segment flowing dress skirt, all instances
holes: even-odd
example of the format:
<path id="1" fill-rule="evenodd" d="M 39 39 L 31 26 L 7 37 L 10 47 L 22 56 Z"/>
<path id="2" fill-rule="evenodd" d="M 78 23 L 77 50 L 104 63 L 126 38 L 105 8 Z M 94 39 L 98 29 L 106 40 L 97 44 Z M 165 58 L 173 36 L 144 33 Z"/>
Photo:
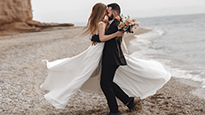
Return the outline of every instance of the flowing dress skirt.
<path id="1" fill-rule="evenodd" d="M 51 62 L 47 62 L 47 68 L 49 69 L 48 74 L 44 82 L 40 87 L 45 90 L 50 91 L 44 95 L 45 99 L 57 109 L 64 109 L 66 106 L 71 96 L 78 91 L 81 90 L 94 93 L 102 94 L 100 86 L 101 61 L 104 43 L 99 43 L 94 46 L 90 45 L 87 50 L 73 57 L 69 58 L 62 59 Z M 162 64 L 156 61 L 152 60 L 148 60 L 138 59 L 132 55 L 124 54 L 127 62 L 127 66 L 120 66 L 117 70 L 114 78 L 114 82 L 118 84 L 129 96 L 136 96 L 142 99 L 147 97 L 156 93 L 156 91 L 162 87 L 171 77 L 170 73 L 166 70 Z"/>

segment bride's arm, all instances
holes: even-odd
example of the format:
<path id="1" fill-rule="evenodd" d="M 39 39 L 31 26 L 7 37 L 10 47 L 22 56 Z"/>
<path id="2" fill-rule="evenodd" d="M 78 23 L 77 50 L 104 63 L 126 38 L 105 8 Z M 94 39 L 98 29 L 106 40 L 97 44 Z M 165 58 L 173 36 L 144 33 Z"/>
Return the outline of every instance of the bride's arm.
<path id="1" fill-rule="evenodd" d="M 99 39 L 102 43 L 103 42 L 107 41 L 113 38 L 122 36 L 124 33 L 125 32 L 122 32 L 118 31 L 114 33 L 109 35 L 105 35 L 105 31 L 106 25 L 105 23 L 100 23 L 98 26 Z"/>

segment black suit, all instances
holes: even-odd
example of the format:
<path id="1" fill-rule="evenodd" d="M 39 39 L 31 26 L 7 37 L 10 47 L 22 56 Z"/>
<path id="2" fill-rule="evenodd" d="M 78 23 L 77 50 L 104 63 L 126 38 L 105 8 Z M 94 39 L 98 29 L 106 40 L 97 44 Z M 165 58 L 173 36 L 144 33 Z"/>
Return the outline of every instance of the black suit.
<path id="1" fill-rule="evenodd" d="M 102 65 L 127 65 L 126 61 L 125 60 L 124 56 L 121 49 L 121 39 L 119 39 L 113 38 L 113 39 L 106 41 L 104 46 L 102 60 Z M 118 31 L 118 27 L 117 26 L 119 23 L 119 21 L 115 19 L 111 24 L 108 29 L 105 33 L 105 35 L 113 34 L 114 33 Z M 91 40 L 93 41 L 100 42 L 99 37 L 99 35 L 94 35 Z"/>
<path id="2" fill-rule="evenodd" d="M 102 60 L 102 65 L 101 80 L 100 84 L 103 92 L 104 92 L 105 95 L 108 103 L 109 109 L 110 107 L 110 112 L 115 113 L 119 112 L 118 111 L 118 107 L 115 96 L 116 97 L 118 98 L 125 104 L 127 104 L 129 100 L 129 96 L 115 83 L 113 81 L 115 73 L 117 69 L 120 65 L 127 65 L 127 64 L 121 49 L 121 39 L 113 38 L 113 39 L 106 41 L 104 45 Z M 108 29 L 105 33 L 107 35 L 117 32 L 118 30 L 117 25 L 118 27 L 119 22 L 118 20 L 114 20 L 111 24 Z M 100 42 L 99 37 L 99 35 L 94 35 L 91 40 L 93 41 Z"/>

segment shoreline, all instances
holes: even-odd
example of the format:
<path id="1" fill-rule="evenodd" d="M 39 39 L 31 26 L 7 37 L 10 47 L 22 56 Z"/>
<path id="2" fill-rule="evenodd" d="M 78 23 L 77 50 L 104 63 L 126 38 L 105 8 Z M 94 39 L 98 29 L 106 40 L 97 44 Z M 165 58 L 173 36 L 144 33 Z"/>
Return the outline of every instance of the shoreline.
<path id="1" fill-rule="evenodd" d="M 78 26 L 72 27 L 59 27 L 49 28 L 44 30 L 40 32 L 35 32 L 18 34 L 14 34 L 6 36 L 0 36 L 0 48 L 1 52 L 0 59 L 0 63 L 3 63 L 0 66 L 1 71 L 0 84 L 1 82 L 0 88 L 2 92 L 0 96 L 1 101 L 0 108 L 0 113 L 3 114 L 69 114 L 73 115 L 78 114 L 105 114 L 109 111 L 104 96 L 80 91 L 73 95 L 68 104 L 65 110 L 58 110 L 52 107 L 44 98 L 45 91 L 40 89 L 40 84 L 43 82 L 47 75 L 47 71 L 45 65 L 41 63 L 41 59 L 47 59 L 50 61 L 67 57 L 70 57 L 78 54 L 85 50 L 90 44 L 90 42 L 87 36 L 80 36 L 78 33 L 82 31 L 82 27 Z M 119 105 L 119 110 L 124 114 L 137 114 L 141 115 L 148 114 L 205 114 L 205 100 L 193 95 L 193 91 L 197 90 L 197 85 L 193 86 L 190 86 L 185 83 L 191 82 L 186 80 L 172 77 L 169 82 L 154 95 L 147 98 L 143 100 L 143 111 L 135 111 L 131 113 L 126 112 L 127 108 L 123 105 Z M 127 34 L 124 36 L 126 45 L 129 45 L 130 40 L 135 39 L 134 35 L 139 34 L 145 33 L 151 30 L 146 29 L 137 28 L 136 32 L 133 34 Z"/>
<path id="2" fill-rule="evenodd" d="M 155 50 L 155 53 L 150 53 L 146 54 L 142 53 L 142 58 L 146 58 L 147 55 L 148 57 L 148 59 L 152 59 L 156 60 L 156 59 L 162 63 L 162 61 L 164 65 L 168 67 L 167 69 L 168 69 L 174 74 L 172 74 L 175 79 L 178 79 L 179 82 L 190 86 L 195 87 L 195 90 L 191 91 L 192 94 L 199 97 L 200 99 L 204 99 L 205 101 L 205 96 L 204 98 L 205 92 L 203 79 L 197 79 L 197 74 L 202 76 L 205 75 L 197 71 L 197 70 L 201 68 L 198 66 L 189 65 L 192 69 L 192 71 L 187 68 L 184 68 L 183 65 L 187 65 L 187 62 L 182 61 L 177 59 L 168 57 L 169 58 L 165 57 L 164 56 L 169 56 L 167 55 L 166 54 L 167 52 L 159 49 L 160 50 L 156 50 L 151 48 L 152 50 Z M 137 39 L 142 40 L 143 40 L 146 35 L 142 37 L 144 38 L 133 36 L 131 36 Z M 141 49 L 137 49 L 140 52 L 150 52 L 149 50 L 145 50 L 141 51 L 143 49 L 139 48 Z M 151 32 L 154 30 L 148 30 L 144 30 L 150 34 L 149 32 Z M 138 42 L 134 40 L 132 38 L 133 41 L 130 42 Z M 132 46 L 131 49 L 133 48 L 133 44 L 129 44 Z M 161 54 L 165 54 L 166 55 L 162 56 L 159 55 L 162 55 Z M 131 53 L 134 53 L 135 51 L 131 51 Z M 155 55 L 155 56 L 148 56 L 150 55 Z M 151 42 L 152 42 L 152 40 L 148 40 Z M 157 53 L 157 52 L 161 52 L 162 53 Z M 134 34 L 132 35 L 136 35 L 138 34 Z M 190 77 L 187 77 L 185 76 L 189 76 Z M 180 67 L 179 65 L 180 62 Z M 195 72 L 193 71 L 196 70 Z M 143 32 L 142 34 L 144 34 Z M 136 43 L 135 45 L 137 45 Z M 140 45 L 139 43 L 138 45 Z M 150 46 L 146 46 L 148 47 Z M 135 49 L 136 50 L 136 46 Z M 170 64 L 171 63 L 173 64 Z M 198 76 L 199 77 L 201 76 Z"/>
<path id="3" fill-rule="evenodd" d="M 187 76 L 185 75 L 183 75 L 177 72 L 177 76 L 175 72 L 174 74 L 173 72 L 174 78 L 179 79 L 179 82 L 187 85 L 192 86 L 197 88 L 197 90 L 199 90 L 203 92 L 201 95 L 199 92 L 200 91 L 192 91 L 198 93 L 193 95 L 195 95 L 202 99 L 205 99 L 205 97 L 204 98 L 203 94 L 205 95 L 205 90 L 203 85 L 203 79 L 202 81 L 196 78 L 176 77 L 179 76 Z M 186 71 L 189 76 L 193 76 L 193 77 L 198 74 L 201 74 L 198 72 L 190 73 L 190 70 L 185 70 L 188 68 L 181 68 L 183 67 L 175 68 L 178 66 L 176 65 L 175 64 L 178 63 L 176 62 L 181 60 L 175 60 L 174 62 L 172 58 L 165 59 L 171 61 L 172 61 L 173 64 L 169 64 L 170 62 L 167 63 L 162 60 L 164 60 L 163 57 L 157 56 L 154 58 L 153 59 L 157 58 L 161 59 L 158 61 L 162 61 L 165 65 L 166 66 L 173 71 L 176 69 L 177 71 L 181 72 L 183 71 L 184 74 L 185 74 L 184 71 Z M 134 35 L 139 35 L 139 33 L 142 34 L 146 34 L 153 31 L 154 30 L 150 29 L 137 28 L 134 33 L 135 34 L 130 34 L 127 36 L 131 38 L 125 39 L 125 43 L 126 41 L 128 45 L 129 46 L 127 47 L 132 46 L 130 49 L 132 49 L 133 46 L 133 44 L 129 44 L 132 42 L 138 42 L 133 39 L 140 39 L 140 40 L 144 38 L 137 37 Z M 150 53 L 147 55 L 159 55 L 161 54 L 156 54 Z M 188 63 L 184 62 L 179 62 L 183 65 L 185 65 Z M 197 68 L 193 70 L 197 70 L 196 69 L 201 67 L 198 66 L 194 67 L 191 68 Z M 139 51 L 140 52 L 142 49 L 137 48 L 139 49 L 134 49 L 136 50 L 140 50 Z M 141 57 L 143 58 L 147 56 L 146 54 L 141 54 L 146 56 Z M 133 53 L 136 51 L 133 52 L 132 50 L 131 50 L 130 53 Z M 145 52 L 148 50 L 145 50 L 141 52 Z M 152 59 L 152 57 L 147 58 L 150 59 Z M 168 53 L 166 52 L 165 52 L 161 50 L 164 53 Z M 140 31 L 136 30 L 139 29 Z M 174 63 L 175 66 L 173 66 Z M 126 35 L 125 37 L 127 37 Z M 151 39 L 150 41 L 152 41 Z M 202 91 L 203 89 L 204 91 Z M 139 52 L 137 51 L 136 52 Z"/>

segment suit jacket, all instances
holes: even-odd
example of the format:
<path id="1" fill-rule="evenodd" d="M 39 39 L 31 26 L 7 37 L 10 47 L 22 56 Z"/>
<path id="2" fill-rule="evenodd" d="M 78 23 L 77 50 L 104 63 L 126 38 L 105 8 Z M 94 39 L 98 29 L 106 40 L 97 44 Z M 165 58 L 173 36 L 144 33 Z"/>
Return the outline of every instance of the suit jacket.
<path id="1" fill-rule="evenodd" d="M 104 46 L 102 58 L 102 65 L 127 65 L 127 64 L 122 51 L 121 46 L 122 39 L 120 39 L 116 37 L 111 39 L 107 41 L 106 41 Z M 105 35 L 113 34 L 114 33 L 118 31 L 118 27 L 119 21 L 115 19 L 110 25 L 108 29 L 105 33 Z M 99 37 L 99 35 L 93 35 L 91 40 L 93 41 L 100 42 Z"/>

